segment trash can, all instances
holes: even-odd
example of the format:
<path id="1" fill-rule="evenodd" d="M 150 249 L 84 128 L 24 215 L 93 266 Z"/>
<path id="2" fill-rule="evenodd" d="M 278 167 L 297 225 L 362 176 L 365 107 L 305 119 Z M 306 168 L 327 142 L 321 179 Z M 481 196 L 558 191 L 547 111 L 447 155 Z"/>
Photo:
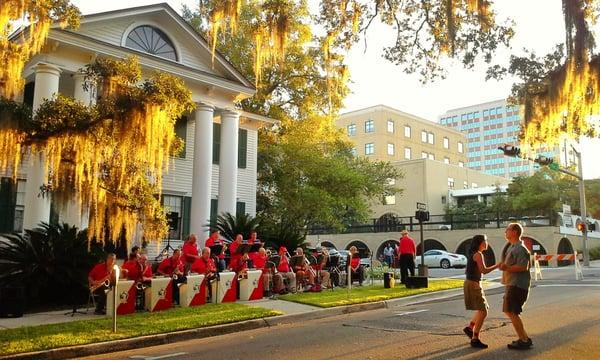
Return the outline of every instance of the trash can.
<path id="1" fill-rule="evenodd" d="M 393 288 L 395 285 L 394 273 L 390 272 L 386 272 L 385 274 L 384 272 L 384 288 Z"/>
<path id="2" fill-rule="evenodd" d="M 8 286 L 0 289 L 0 317 L 21 317 L 23 316 L 25 301 L 25 292 L 23 287 L 13 286 Z"/>

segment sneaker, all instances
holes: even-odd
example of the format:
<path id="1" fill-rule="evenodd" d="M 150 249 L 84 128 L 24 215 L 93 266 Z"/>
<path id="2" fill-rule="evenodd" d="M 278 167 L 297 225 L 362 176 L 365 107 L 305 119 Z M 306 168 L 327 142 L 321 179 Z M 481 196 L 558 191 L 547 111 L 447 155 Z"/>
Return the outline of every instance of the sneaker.
<path id="1" fill-rule="evenodd" d="M 488 345 L 481 342 L 480 339 L 472 339 L 470 343 L 471 345 L 471 347 L 476 348 L 484 349 L 488 348 Z"/>
<path id="2" fill-rule="evenodd" d="M 510 349 L 521 350 L 529 349 L 533 346 L 532 345 L 531 339 L 528 339 L 528 341 L 524 341 L 520 340 L 515 341 L 507 345 L 508 348 Z"/>
<path id="3" fill-rule="evenodd" d="M 472 328 L 468 327 L 465 327 L 463 330 L 464 333 L 470 338 L 474 337 L 473 336 L 473 332 Z"/>

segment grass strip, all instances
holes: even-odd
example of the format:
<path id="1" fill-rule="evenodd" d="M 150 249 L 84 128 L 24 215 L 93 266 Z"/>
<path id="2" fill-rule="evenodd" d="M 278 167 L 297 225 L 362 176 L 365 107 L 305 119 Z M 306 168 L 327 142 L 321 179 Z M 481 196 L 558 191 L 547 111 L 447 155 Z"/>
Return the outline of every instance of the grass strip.
<path id="1" fill-rule="evenodd" d="M 342 288 L 335 288 L 334 291 L 328 290 L 324 290 L 318 293 L 307 292 L 280 296 L 279 299 L 289 301 L 325 308 L 347 305 L 374 302 L 426 293 L 462 287 L 464 282 L 463 280 L 444 279 L 440 280 L 434 280 L 430 279 L 428 288 L 412 289 L 407 289 L 401 283 L 395 287 L 386 289 L 381 285 L 354 287 L 349 291 Z"/>
<path id="2" fill-rule="evenodd" d="M 176 331 L 210 326 L 278 315 L 283 314 L 280 312 L 252 306 L 248 306 L 235 303 L 227 303 L 223 304 L 209 304 L 197 307 L 185 308 L 177 308 L 166 311 L 147 313 L 139 313 L 117 317 L 117 333 L 112 333 L 112 318 L 105 318 L 19 328 L 14 329 L 0 330 L 0 355 L 5 355 L 45 350 L 68 346 L 88 344 L 100 342 Z"/>

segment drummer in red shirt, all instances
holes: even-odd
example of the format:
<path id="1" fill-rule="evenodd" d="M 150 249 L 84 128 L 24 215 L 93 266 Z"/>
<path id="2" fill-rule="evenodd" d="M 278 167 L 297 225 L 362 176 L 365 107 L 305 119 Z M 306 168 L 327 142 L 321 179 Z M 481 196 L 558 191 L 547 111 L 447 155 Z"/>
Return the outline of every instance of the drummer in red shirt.
<path id="1" fill-rule="evenodd" d="M 98 264 L 93 267 L 88 276 L 88 281 L 90 289 L 97 288 L 92 292 L 99 297 L 96 303 L 96 308 L 94 313 L 98 315 L 105 315 L 106 293 L 107 288 L 101 284 L 105 283 L 108 279 L 109 284 L 114 284 L 113 270 L 116 259 L 116 255 L 113 253 L 108 253 L 106 259 L 106 261 Z"/>
<path id="2" fill-rule="evenodd" d="M 175 303 L 179 305 L 179 286 L 186 282 L 186 278 L 184 274 L 184 265 L 181 258 L 181 249 L 175 249 L 172 256 L 162 261 L 157 269 L 157 273 L 161 275 L 165 275 L 173 278 L 173 299 Z"/>
<path id="3" fill-rule="evenodd" d="M 287 282 L 287 292 L 296 292 L 296 278 L 294 272 L 292 272 L 289 263 L 287 255 L 287 247 L 281 246 L 278 253 L 280 257 L 280 261 L 277 270 L 281 275 L 283 279 Z"/>
<path id="4" fill-rule="evenodd" d="M 218 265 L 218 271 L 224 271 L 226 267 L 225 259 L 225 255 L 224 253 L 227 247 L 224 242 L 220 237 L 220 233 L 219 230 L 213 230 L 210 235 L 208 239 L 206 239 L 205 243 L 205 247 L 211 247 L 215 245 L 223 245 L 223 251 L 219 254 L 213 254 L 213 256 L 217 256 L 218 260 L 217 267 Z"/>
<path id="5" fill-rule="evenodd" d="M 197 242 L 197 238 L 195 234 L 190 234 L 183 245 L 182 250 L 182 256 L 186 272 L 188 272 L 192 265 L 196 260 L 200 258 L 198 251 Z"/>

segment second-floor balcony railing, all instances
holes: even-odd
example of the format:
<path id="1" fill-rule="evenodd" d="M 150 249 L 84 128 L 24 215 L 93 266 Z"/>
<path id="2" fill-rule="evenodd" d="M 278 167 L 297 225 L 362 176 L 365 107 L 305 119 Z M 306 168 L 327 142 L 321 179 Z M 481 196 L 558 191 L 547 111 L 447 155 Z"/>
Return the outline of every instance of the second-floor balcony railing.
<path id="1" fill-rule="evenodd" d="M 501 228 L 512 222 L 518 222 L 527 227 L 540 226 L 555 226 L 557 223 L 557 218 L 555 214 L 534 215 L 487 213 L 482 213 L 478 214 L 454 214 L 430 215 L 430 221 L 423 223 L 424 230 L 431 231 L 448 231 L 466 229 Z M 415 231 L 419 229 L 419 223 L 414 216 L 408 216 L 404 217 L 388 217 L 373 219 L 370 223 L 360 224 L 355 224 L 348 226 L 342 231 L 337 231 L 331 228 L 321 227 L 316 227 L 309 230 L 309 235 L 343 233 L 367 233 L 390 232 L 399 232 L 405 229 L 409 231 Z"/>

